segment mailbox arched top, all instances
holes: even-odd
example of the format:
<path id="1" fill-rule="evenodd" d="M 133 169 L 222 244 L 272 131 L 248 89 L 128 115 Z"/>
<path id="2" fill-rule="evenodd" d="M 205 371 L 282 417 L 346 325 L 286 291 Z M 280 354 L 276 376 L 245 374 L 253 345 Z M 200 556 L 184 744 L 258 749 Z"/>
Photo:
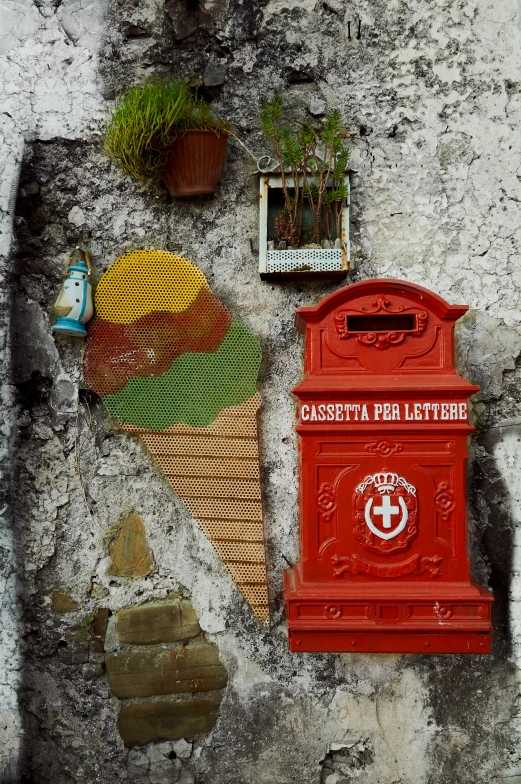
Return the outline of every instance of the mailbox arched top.
<path id="1" fill-rule="evenodd" d="M 407 299 L 436 315 L 439 319 L 452 323 L 456 321 L 468 311 L 468 305 L 452 305 L 447 302 L 442 297 L 420 285 L 392 278 L 374 278 L 352 284 L 336 291 L 324 298 L 317 306 L 297 308 L 295 323 L 296 329 L 305 335 L 307 324 L 320 322 L 337 309 L 365 296 L 384 296 L 388 294 L 394 294 Z"/>
<path id="2" fill-rule="evenodd" d="M 419 285 L 391 278 L 378 278 L 363 281 L 345 287 L 324 298 L 316 307 L 297 308 L 296 326 L 306 337 L 304 380 L 293 392 L 300 393 L 326 385 L 332 391 L 357 386 L 368 390 L 369 376 L 372 387 L 395 389 L 401 385 L 420 389 L 426 386 L 459 388 L 464 394 L 471 394 L 478 389 L 457 375 L 454 365 L 454 323 L 469 310 L 467 305 L 451 305 L 437 294 Z"/>

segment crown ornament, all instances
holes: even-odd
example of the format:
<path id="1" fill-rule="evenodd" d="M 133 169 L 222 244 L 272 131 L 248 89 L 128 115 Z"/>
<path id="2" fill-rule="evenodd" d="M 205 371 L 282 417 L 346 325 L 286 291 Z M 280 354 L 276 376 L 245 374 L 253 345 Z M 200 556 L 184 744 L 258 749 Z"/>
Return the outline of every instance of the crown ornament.
<path id="1" fill-rule="evenodd" d="M 389 472 L 381 472 L 373 475 L 373 484 L 380 494 L 384 494 L 388 492 L 392 492 L 398 484 L 399 477 L 398 474 Z"/>
<path id="2" fill-rule="evenodd" d="M 416 488 L 412 485 L 404 478 L 393 472 L 384 470 L 371 475 L 366 476 L 356 488 L 354 493 L 363 493 L 369 485 L 373 485 L 378 492 L 383 495 L 394 491 L 399 486 L 404 487 L 406 491 L 412 495 L 416 495 Z"/>

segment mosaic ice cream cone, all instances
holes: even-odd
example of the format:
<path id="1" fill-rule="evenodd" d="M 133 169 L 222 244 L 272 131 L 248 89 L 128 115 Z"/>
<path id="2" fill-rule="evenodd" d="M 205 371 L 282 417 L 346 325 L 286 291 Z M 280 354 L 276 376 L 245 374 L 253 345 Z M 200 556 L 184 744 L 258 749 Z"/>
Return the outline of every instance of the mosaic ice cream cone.
<path id="1" fill-rule="evenodd" d="M 163 251 L 134 251 L 119 258 L 101 279 L 96 292 L 96 319 L 92 324 L 84 364 L 85 379 L 124 429 L 139 435 L 173 487 L 209 537 L 235 581 L 261 621 L 269 618 L 259 468 L 257 414 L 261 398 L 255 390 L 261 354 L 257 339 L 240 323 L 232 320 L 230 312 L 214 297 L 201 271 L 188 260 Z"/>

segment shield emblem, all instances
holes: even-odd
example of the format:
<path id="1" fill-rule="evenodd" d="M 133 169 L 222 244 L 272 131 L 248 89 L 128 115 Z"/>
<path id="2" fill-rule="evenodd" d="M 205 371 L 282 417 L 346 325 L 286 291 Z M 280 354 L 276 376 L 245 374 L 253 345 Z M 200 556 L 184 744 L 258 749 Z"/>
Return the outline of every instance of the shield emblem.
<path id="1" fill-rule="evenodd" d="M 408 518 L 408 511 L 403 497 L 393 494 L 384 494 L 379 498 L 376 496 L 371 496 L 367 501 L 365 507 L 365 521 L 370 530 L 378 537 L 384 540 L 388 540 L 392 539 L 401 533 L 407 524 Z"/>
<path id="2" fill-rule="evenodd" d="M 393 472 L 385 470 L 367 477 L 356 487 L 354 497 L 356 521 L 354 531 L 355 535 L 370 551 L 390 555 L 407 548 L 417 533 L 416 521 L 417 517 L 417 507 L 416 488 L 404 478 Z"/>

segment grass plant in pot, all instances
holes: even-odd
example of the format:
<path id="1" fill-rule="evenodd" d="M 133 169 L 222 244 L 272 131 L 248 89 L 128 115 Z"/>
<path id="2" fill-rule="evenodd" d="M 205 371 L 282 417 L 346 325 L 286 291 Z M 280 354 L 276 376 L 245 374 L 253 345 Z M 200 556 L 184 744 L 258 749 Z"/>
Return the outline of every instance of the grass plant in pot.
<path id="1" fill-rule="evenodd" d="M 170 78 L 129 88 L 120 98 L 105 128 L 104 144 L 108 152 L 132 178 L 143 180 L 163 180 L 173 197 L 211 195 L 215 193 L 223 167 L 228 137 L 228 123 L 214 117 L 207 103 L 190 92 L 186 83 Z"/>

